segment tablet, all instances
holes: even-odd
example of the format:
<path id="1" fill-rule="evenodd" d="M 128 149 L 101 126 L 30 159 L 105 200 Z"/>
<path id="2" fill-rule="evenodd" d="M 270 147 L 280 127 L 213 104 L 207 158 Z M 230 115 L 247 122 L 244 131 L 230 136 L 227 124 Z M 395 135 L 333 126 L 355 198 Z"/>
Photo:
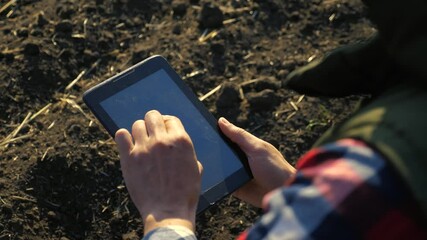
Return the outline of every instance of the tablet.
<path id="1" fill-rule="evenodd" d="M 200 213 L 247 182 L 252 178 L 245 155 L 239 148 L 222 134 L 217 125 L 217 121 L 172 68 L 162 56 L 153 56 L 96 86 L 85 92 L 83 98 L 85 103 L 99 120 L 113 138 L 117 129 L 124 128 L 131 132 L 131 127 L 136 120 L 143 119 L 148 110 L 158 110 L 161 114 L 177 116 L 181 120 L 193 143 L 197 157 L 204 167 L 201 185 L 201 193 L 197 213 Z"/>

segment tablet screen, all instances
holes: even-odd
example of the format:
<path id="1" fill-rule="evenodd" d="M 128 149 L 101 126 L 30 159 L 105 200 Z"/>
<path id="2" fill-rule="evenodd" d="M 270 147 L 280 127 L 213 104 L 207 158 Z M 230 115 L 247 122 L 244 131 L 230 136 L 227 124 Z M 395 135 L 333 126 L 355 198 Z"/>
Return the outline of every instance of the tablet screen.
<path id="1" fill-rule="evenodd" d="M 165 70 L 159 70 L 117 93 L 100 102 L 101 107 L 105 110 L 119 128 L 125 128 L 131 132 L 132 124 L 139 119 L 143 119 L 147 111 L 155 109 L 166 115 L 172 115 L 180 118 L 186 130 L 192 139 L 198 159 L 202 164 L 204 168 L 204 172 L 202 178 L 202 194 L 239 170 L 243 168 L 242 163 L 238 160 L 233 160 L 238 158 L 230 147 L 224 142 L 219 134 L 207 121 L 171 78 Z"/>

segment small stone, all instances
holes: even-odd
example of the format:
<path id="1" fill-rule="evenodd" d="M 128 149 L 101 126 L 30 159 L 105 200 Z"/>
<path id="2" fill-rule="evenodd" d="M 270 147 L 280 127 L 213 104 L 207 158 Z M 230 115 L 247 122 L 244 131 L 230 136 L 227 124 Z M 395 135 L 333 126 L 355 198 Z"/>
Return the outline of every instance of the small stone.
<path id="1" fill-rule="evenodd" d="M 81 133 L 82 129 L 83 128 L 79 125 L 77 124 L 73 124 L 70 126 L 69 127 L 67 131 L 67 134 L 71 136 L 77 136 Z"/>
<path id="2" fill-rule="evenodd" d="M 93 125 L 88 127 L 88 131 L 90 134 L 94 134 L 99 132 L 100 130 L 98 126 L 97 125 Z"/>
<path id="3" fill-rule="evenodd" d="M 47 217 L 51 220 L 56 220 L 58 216 L 57 215 L 54 211 L 50 211 L 47 213 Z"/>
<path id="4" fill-rule="evenodd" d="M 36 29 L 32 29 L 30 33 L 30 35 L 34 36 L 39 37 L 43 36 L 43 31 L 38 28 L 34 28 Z"/>
<path id="5" fill-rule="evenodd" d="M 207 28 L 219 28 L 223 26 L 224 15 L 223 14 L 219 7 L 207 3 L 203 6 L 199 19 L 199 24 L 200 28 L 204 29 Z"/>
<path id="6" fill-rule="evenodd" d="M 254 89 L 257 91 L 261 91 L 267 89 L 277 90 L 278 89 L 281 87 L 281 82 L 277 80 L 273 77 L 267 77 L 263 79 L 254 83 Z"/>
<path id="7" fill-rule="evenodd" d="M 83 10 L 88 14 L 95 14 L 97 10 L 98 9 L 94 6 L 90 5 L 85 5 L 84 7 L 83 5 Z"/>
<path id="8" fill-rule="evenodd" d="M 97 45 L 99 50 L 103 51 L 107 51 L 110 47 L 110 44 L 108 40 L 104 38 L 100 38 L 102 39 L 98 40 Z"/>
<path id="9" fill-rule="evenodd" d="M 4 206 L 3 204 L 0 208 L 0 212 L 1 212 L 3 216 L 8 217 L 12 216 L 13 214 L 13 209 L 12 205 L 6 204 Z"/>
<path id="10" fill-rule="evenodd" d="M 66 49 L 62 50 L 58 57 L 59 57 L 64 60 L 68 60 L 69 59 L 74 55 L 72 50 L 70 49 Z"/>
<path id="11" fill-rule="evenodd" d="M 270 110 L 277 106 L 280 102 L 280 98 L 273 90 L 269 89 L 266 89 L 260 92 L 252 92 L 245 95 L 247 99 L 251 109 L 255 111 Z"/>
<path id="12" fill-rule="evenodd" d="M 33 43 L 27 43 L 25 46 L 23 51 L 24 55 L 29 56 L 37 56 L 40 52 L 39 46 L 37 44 Z"/>
<path id="13" fill-rule="evenodd" d="M 42 27 L 48 23 L 50 22 L 45 18 L 45 17 L 43 12 L 42 12 L 38 14 L 37 19 L 37 25 L 40 27 Z"/>
<path id="14" fill-rule="evenodd" d="M 223 55 L 225 52 L 225 47 L 223 43 L 213 43 L 210 47 L 211 51 L 216 54 L 219 55 Z"/>
<path id="15" fill-rule="evenodd" d="M 216 103 L 217 108 L 228 108 L 233 107 L 237 105 L 240 105 L 241 100 L 240 98 L 239 89 L 237 85 L 230 83 L 225 83 L 221 88 L 220 92 L 219 90 L 219 95 L 217 100 Z"/>
<path id="16" fill-rule="evenodd" d="M 174 17 L 182 17 L 186 14 L 188 6 L 188 5 L 185 1 L 179 0 L 178 1 L 174 1 L 172 4 L 173 14 Z"/>
<path id="17" fill-rule="evenodd" d="M 7 62 L 12 62 L 14 60 L 15 56 L 13 53 L 8 53 L 4 54 L 4 57 Z"/>
<path id="18" fill-rule="evenodd" d="M 3 34 L 6 35 L 10 34 L 12 32 L 10 28 L 4 28 L 3 30 Z"/>
<path id="19" fill-rule="evenodd" d="M 17 30 L 17 36 L 20 37 L 24 38 L 28 37 L 29 33 L 29 32 L 28 28 L 24 28 L 26 27 L 22 28 L 21 28 Z"/>
<path id="20" fill-rule="evenodd" d="M 89 66 L 95 61 L 99 58 L 99 53 L 97 52 L 93 52 L 93 51 L 89 49 L 85 49 L 83 52 L 83 56 L 82 58 L 85 65 Z"/>
<path id="21" fill-rule="evenodd" d="M 280 80 L 284 80 L 287 76 L 289 73 L 289 71 L 285 69 L 281 69 L 277 74 L 277 76 Z"/>
<path id="22" fill-rule="evenodd" d="M 174 35 L 175 34 L 177 35 L 181 34 L 181 27 L 178 23 L 177 25 L 175 25 L 172 31 Z"/>
<path id="23" fill-rule="evenodd" d="M 67 6 L 59 6 L 57 9 L 57 13 L 60 18 L 65 19 L 70 19 L 72 15 L 73 15 L 77 12 L 76 11 L 73 7 Z"/>
<path id="24" fill-rule="evenodd" d="M 71 21 L 69 20 L 64 20 L 60 22 L 55 26 L 55 32 L 58 33 L 71 33 L 73 29 L 73 25 Z"/>
<path id="25" fill-rule="evenodd" d="M 15 218 L 11 218 L 13 219 L 9 220 L 9 225 L 12 231 L 17 232 L 19 232 L 23 230 L 23 226 L 21 221 Z"/>

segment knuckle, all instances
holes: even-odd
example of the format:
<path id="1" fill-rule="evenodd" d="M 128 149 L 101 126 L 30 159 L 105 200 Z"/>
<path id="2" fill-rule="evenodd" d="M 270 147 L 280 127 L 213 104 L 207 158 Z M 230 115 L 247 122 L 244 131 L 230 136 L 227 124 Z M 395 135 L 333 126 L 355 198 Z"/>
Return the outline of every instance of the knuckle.
<path id="1" fill-rule="evenodd" d="M 190 138 L 187 134 L 181 134 L 175 137 L 175 142 L 180 145 L 185 146 L 191 146 L 192 144 L 192 142 Z"/>
<path id="2" fill-rule="evenodd" d="M 171 144 L 167 141 L 166 140 L 157 138 L 154 142 L 152 146 L 153 150 L 162 150 L 167 149 L 170 145 Z"/>
<path id="3" fill-rule="evenodd" d="M 169 118 L 174 121 L 180 121 L 178 117 L 171 115 L 169 115 Z"/>
<path id="4" fill-rule="evenodd" d="M 257 154 L 263 153 L 267 151 L 267 149 L 271 148 L 271 146 L 268 142 L 261 140 L 259 140 L 255 145 L 254 143 L 253 152 L 255 153 L 259 153 Z"/>
<path id="5" fill-rule="evenodd" d="M 170 115 L 167 116 L 167 121 L 171 122 L 175 122 L 180 123 L 181 121 L 178 117 Z"/>
<path id="6" fill-rule="evenodd" d="M 172 139 L 168 138 L 161 138 L 163 139 L 158 138 L 156 139 L 155 139 L 151 146 L 151 150 L 155 152 L 159 152 L 164 153 L 169 151 L 175 148 L 176 144 Z"/>
<path id="7" fill-rule="evenodd" d="M 141 160 L 146 158 L 148 154 L 146 150 L 144 149 L 136 149 L 138 150 L 133 150 L 130 154 L 130 156 L 134 159 Z"/>
<path id="8" fill-rule="evenodd" d="M 160 114 L 157 110 L 152 110 L 148 111 L 145 115 L 145 118 L 149 117 L 153 115 Z"/>

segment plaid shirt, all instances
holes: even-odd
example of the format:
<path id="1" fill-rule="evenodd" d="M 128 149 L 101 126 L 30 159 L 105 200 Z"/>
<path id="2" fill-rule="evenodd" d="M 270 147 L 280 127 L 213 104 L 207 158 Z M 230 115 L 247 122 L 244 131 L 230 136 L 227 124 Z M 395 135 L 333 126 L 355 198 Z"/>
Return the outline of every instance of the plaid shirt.
<path id="1" fill-rule="evenodd" d="M 310 151 L 300 159 L 297 165 L 297 175 L 284 187 L 273 191 L 265 196 L 266 212 L 256 224 L 238 237 L 239 240 L 264 239 L 427 239 L 427 235 L 420 224 L 422 217 L 418 206 L 408 188 L 388 162 L 378 153 L 359 140 L 346 139 Z M 189 234 L 184 237 L 177 235 L 173 228 L 160 229 L 156 231 L 168 232 L 167 239 L 181 239 L 186 240 L 195 239 L 194 234 Z M 154 232 L 145 239 L 158 239 Z"/>

